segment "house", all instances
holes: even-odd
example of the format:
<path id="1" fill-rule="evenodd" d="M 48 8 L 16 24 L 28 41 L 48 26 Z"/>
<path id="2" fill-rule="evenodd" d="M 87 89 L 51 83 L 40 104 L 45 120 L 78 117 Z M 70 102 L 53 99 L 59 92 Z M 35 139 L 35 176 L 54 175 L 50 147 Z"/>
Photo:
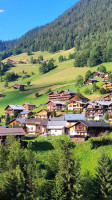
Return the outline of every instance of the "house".
<path id="1" fill-rule="evenodd" d="M 69 99 L 77 95 L 77 92 L 73 91 L 68 89 L 69 90 L 61 90 L 60 92 L 56 91 L 52 91 L 52 92 L 48 94 L 48 100 L 51 101 L 61 101 L 65 102 L 69 101 Z"/>
<path id="2" fill-rule="evenodd" d="M 85 103 L 89 101 L 90 100 L 82 95 L 80 95 L 80 100 L 81 102 L 85 102 Z M 69 102 L 78 101 L 77 95 L 75 96 L 70 98 L 69 101 Z"/>
<path id="3" fill-rule="evenodd" d="M 102 72 L 96 71 L 92 73 L 93 77 L 95 78 L 96 77 L 103 78 L 105 74 L 104 72 Z"/>
<path id="4" fill-rule="evenodd" d="M 49 119 L 51 116 L 51 112 L 49 110 L 45 109 L 41 110 L 37 113 L 36 118 L 45 118 Z"/>
<path id="5" fill-rule="evenodd" d="M 20 138 L 20 140 L 23 140 L 25 136 L 25 132 L 24 132 L 23 128 L 0 128 L 0 144 L 4 143 L 5 140 L 7 136 L 12 134 L 15 135 L 15 136 Z"/>
<path id="6" fill-rule="evenodd" d="M 25 123 L 25 127 L 26 133 L 31 134 L 39 134 L 37 135 L 42 134 L 43 134 L 47 131 L 47 127 L 48 119 L 41 119 L 29 118 L 31 119 L 27 119 Z"/>
<path id="7" fill-rule="evenodd" d="M 72 141 L 84 141 L 90 137 L 96 137 L 101 135 L 102 133 L 107 134 L 110 129 L 111 128 L 109 123 L 102 122 L 88 121 L 83 120 L 76 123 L 76 124 L 68 128 L 68 132 L 70 136 Z"/>
<path id="8" fill-rule="evenodd" d="M 47 109 L 50 111 L 54 111 L 55 110 L 56 111 L 61 110 L 65 110 L 66 106 L 66 103 L 62 101 L 49 101 L 45 104 L 47 105 Z"/>
<path id="9" fill-rule="evenodd" d="M 8 113 L 10 116 L 14 116 L 14 113 L 17 112 L 18 114 L 22 112 L 22 111 L 26 109 L 22 106 L 20 105 L 9 105 L 5 108 L 5 112 L 6 116 Z"/>
<path id="10" fill-rule="evenodd" d="M 55 136 L 61 135 L 66 133 L 66 121 L 62 120 L 64 121 L 61 120 L 61 121 L 57 119 L 57 120 L 48 121 L 47 130 L 48 135 Z"/>
<path id="11" fill-rule="evenodd" d="M 108 82 L 107 82 L 102 85 L 105 90 L 108 89 L 111 91 L 112 91 L 112 83 Z"/>
<path id="12" fill-rule="evenodd" d="M 83 120 L 85 120 L 85 115 L 83 114 L 66 114 L 65 113 L 64 118 L 67 123 L 67 127 L 71 127 L 73 125 L 78 121 Z"/>
<path id="13" fill-rule="evenodd" d="M 106 101 L 112 101 L 112 93 L 109 94 L 103 97 L 103 100 Z"/>
<path id="14" fill-rule="evenodd" d="M 104 82 L 108 81 L 109 75 L 110 74 L 112 74 L 112 72 L 109 72 L 105 74 L 103 78 L 103 81 L 106 81 Z"/>
<path id="15" fill-rule="evenodd" d="M 16 127 L 24 127 L 25 126 L 26 118 L 18 118 L 11 120 L 9 123 L 9 125 L 13 127 L 13 128 Z"/>
<path id="16" fill-rule="evenodd" d="M 19 116 L 22 118 L 28 118 L 28 117 L 33 115 L 33 113 L 31 111 L 25 110 L 21 112 L 20 112 Z"/>
<path id="17" fill-rule="evenodd" d="M 27 86 L 25 84 L 17 83 L 13 86 L 14 89 L 18 89 L 22 86 Z"/>
<path id="18" fill-rule="evenodd" d="M 0 98 L 4 97 L 5 95 L 1 93 L 0 94 Z"/>
<path id="19" fill-rule="evenodd" d="M 32 103 L 25 103 L 21 105 L 27 110 L 32 110 L 36 108 L 36 105 Z"/>
<path id="20" fill-rule="evenodd" d="M 98 82 L 100 82 L 95 79 L 87 79 L 85 82 L 86 86 L 87 85 L 93 84 Z"/>
<path id="21" fill-rule="evenodd" d="M 68 105 L 68 110 L 71 110 L 74 111 L 72 110 L 77 111 L 81 111 L 86 104 L 86 103 L 79 101 L 72 101 L 74 102 L 70 102 Z"/>

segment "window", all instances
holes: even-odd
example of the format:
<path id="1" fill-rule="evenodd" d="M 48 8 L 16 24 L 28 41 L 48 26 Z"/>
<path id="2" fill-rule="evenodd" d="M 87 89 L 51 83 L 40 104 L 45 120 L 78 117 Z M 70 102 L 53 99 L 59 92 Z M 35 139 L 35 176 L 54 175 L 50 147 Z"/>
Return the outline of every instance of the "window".
<path id="1" fill-rule="evenodd" d="M 33 127 L 30 127 L 30 130 L 33 130 Z"/>

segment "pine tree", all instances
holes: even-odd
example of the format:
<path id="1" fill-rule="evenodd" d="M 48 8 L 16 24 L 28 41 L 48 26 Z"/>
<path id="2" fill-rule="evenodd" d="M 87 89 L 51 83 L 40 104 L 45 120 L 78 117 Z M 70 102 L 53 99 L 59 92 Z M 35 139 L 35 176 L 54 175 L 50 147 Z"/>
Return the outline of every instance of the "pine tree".
<path id="1" fill-rule="evenodd" d="M 105 153 L 102 153 L 100 158 L 98 162 L 97 175 L 97 179 L 98 189 L 99 197 L 97 198 L 104 200 L 112 200 L 112 161 L 108 156 L 107 157 Z"/>
<path id="2" fill-rule="evenodd" d="M 56 179 L 56 200 L 70 200 L 74 199 L 78 197 L 78 193 L 80 184 L 78 183 L 80 179 L 79 176 L 79 164 L 73 157 L 70 146 L 70 142 L 66 140 L 65 140 L 61 147 L 62 151 L 60 156 L 59 167 L 58 174 L 57 172 Z"/>

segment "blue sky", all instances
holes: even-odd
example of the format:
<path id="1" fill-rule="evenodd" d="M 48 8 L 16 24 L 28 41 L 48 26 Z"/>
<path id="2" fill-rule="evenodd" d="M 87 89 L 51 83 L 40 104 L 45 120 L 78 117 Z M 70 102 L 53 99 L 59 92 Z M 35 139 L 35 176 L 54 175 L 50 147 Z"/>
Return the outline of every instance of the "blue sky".
<path id="1" fill-rule="evenodd" d="M 77 2 L 78 0 L 31 0 L 2 0 L 2 2 L 0 2 L 0 40 L 6 40 L 18 38 L 24 34 L 31 29 L 35 27 L 43 25 L 52 21 Z"/>

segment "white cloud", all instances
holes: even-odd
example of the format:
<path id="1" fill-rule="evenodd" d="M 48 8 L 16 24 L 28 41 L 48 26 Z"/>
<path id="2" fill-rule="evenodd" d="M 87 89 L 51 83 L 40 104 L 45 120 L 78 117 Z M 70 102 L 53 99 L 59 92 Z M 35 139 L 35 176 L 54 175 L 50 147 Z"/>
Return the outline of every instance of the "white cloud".
<path id="1" fill-rule="evenodd" d="M 3 13 L 4 11 L 5 10 L 0 10 L 0 13 Z"/>

